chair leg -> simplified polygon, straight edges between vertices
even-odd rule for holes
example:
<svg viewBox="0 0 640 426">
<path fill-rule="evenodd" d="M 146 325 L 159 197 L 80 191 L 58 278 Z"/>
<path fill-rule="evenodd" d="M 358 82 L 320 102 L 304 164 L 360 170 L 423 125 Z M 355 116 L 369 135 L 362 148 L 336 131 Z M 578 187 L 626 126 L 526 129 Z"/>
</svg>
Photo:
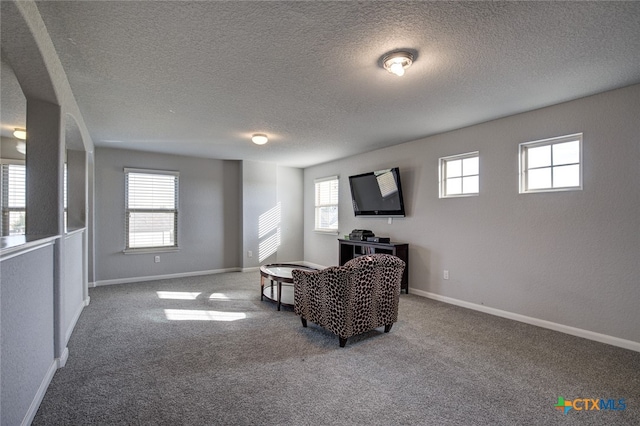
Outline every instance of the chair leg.
<svg viewBox="0 0 640 426">
<path fill-rule="evenodd" d="M 384 332 L 387 333 L 390 331 L 393 325 L 394 324 L 387 324 L 389 325 L 385 325 L 385 327 Z"/>
<path fill-rule="evenodd" d="M 339 346 L 341 347 L 345 347 L 347 339 L 348 338 L 344 338 L 339 336 Z"/>
<path fill-rule="evenodd" d="M 305 318 L 301 317 L 301 320 L 303 327 L 307 327 L 307 320 Z"/>
</svg>

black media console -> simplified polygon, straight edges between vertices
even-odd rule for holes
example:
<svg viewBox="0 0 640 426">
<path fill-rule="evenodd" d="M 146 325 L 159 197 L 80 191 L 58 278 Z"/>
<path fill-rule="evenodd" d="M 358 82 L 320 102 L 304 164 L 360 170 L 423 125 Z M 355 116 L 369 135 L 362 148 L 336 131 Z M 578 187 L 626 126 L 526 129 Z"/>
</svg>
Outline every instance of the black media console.
<svg viewBox="0 0 640 426">
<path fill-rule="evenodd" d="M 406 266 L 403 275 L 401 285 L 401 290 L 408 294 L 408 275 L 409 267 L 408 244 L 404 243 L 383 243 L 352 240 L 338 239 L 339 243 L 339 265 L 343 265 L 351 259 L 364 255 L 376 253 L 382 253 L 394 255 L 398 257 L 405 262 Z"/>
</svg>

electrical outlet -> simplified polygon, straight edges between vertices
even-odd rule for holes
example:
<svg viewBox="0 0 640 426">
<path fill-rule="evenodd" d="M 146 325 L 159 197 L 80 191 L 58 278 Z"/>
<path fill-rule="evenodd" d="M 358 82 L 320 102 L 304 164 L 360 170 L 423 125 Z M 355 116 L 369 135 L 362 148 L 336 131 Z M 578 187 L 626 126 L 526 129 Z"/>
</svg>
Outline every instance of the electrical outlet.
<svg viewBox="0 0 640 426">
<path fill-rule="evenodd" d="M 392 223 L 392 219 L 390 216 L 388 219 L 388 224 L 391 225 Z"/>
<path fill-rule="evenodd" d="M 248 258 L 252 258 L 253 257 L 253 253 L 252 251 L 248 251 L 247 254 Z"/>
<path fill-rule="evenodd" d="M 449 272 L 448 270 L 444 270 L 443 274 L 443 278 L 446 280 L 450 279 L 449 278 Z"/>
<path fill-rule="evenodd" d="M 156 263 L 160 263 L 160 256 L 155 256 L 154 258 L 154 262 Z"/>
</svg>

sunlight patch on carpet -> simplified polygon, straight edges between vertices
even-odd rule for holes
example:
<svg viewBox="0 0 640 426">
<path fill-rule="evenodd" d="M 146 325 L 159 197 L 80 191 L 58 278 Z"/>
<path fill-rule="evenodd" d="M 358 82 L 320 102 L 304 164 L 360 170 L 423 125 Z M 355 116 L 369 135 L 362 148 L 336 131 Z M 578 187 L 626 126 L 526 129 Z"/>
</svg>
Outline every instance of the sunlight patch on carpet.
<svg viewBox="0 0 640 426">
<path fill-rule="evenodd" d="M 200 310 L 169 309 L 164 309 L 165 315 L 168 320 L 185 321 L 183 320 L 200 321 L 234 321 L 244 319 L 247 317 L 245 313 L 239 312 L 208 311 Z"/>
<path fill-rule="evenodd" d="M 212 293 L 209 297 L 209 299 L 218 300 L 230 300 L 230 298 L 224 294 L 222 293 Z"/>
<path fill-rule="evenodd" d="M 188 292 L 166 291 L 157 291 L 158 298 L 163 299 L 186 300 L 194 300 L 202 293 L 198 292 Z"/>
</svg>

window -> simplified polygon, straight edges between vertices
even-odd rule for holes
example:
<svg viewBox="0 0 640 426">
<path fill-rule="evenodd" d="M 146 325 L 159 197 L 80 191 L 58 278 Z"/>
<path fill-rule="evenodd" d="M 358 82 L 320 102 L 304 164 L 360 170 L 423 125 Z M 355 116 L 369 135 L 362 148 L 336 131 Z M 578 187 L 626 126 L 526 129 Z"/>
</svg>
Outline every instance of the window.
<svg viewBox="0 0 640 426">
<path fill-rule="evenodd" d="M 125 169 L 125 207 L 126 222 L 125 226 L 126 242 L 125 251 L 132 249 L 152 249 L 177 247 L 178 193 L 178 172 L 131 169 Z"/>
<path fill-rule="evenodd" d="M 440 158 L 439 170 L 440 174 L 440 198 L 467 196 L 477 195 L 479 192 L 479 152 L 472 152 L 464 154 Z"/>
<path fill-rule="evenodd" d="M 582 153 L 582 133 L 520 144 L 520 193 L 582 189 L 581 157 Z"/>
<path fill-rule="evenodd" d="M 315 180 L 315 231 L 338 233 L 338 195 L 339 183 L 338 176 L 332 176 Z"/>
<path fill-rule="evenodd" d="M 1 208 L 1 235 L 4 236 L 25 234 L 26 220 L 25 194 L 26 190 L 25 172 L 26 170 L 25 165 L 19 164 L 1 164 L 1 185 L 2 189 Z"/>
</svg>

